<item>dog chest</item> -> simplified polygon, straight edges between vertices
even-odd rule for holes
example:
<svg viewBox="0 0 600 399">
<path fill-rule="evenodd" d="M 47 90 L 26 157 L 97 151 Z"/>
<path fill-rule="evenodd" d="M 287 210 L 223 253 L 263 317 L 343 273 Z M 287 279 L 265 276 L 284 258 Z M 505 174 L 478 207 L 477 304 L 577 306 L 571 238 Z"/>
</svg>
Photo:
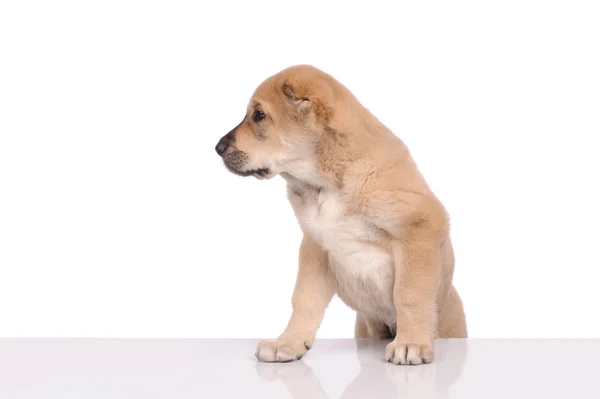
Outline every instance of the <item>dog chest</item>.
<svg viewBox="0 0 600 399">
<path fill-rule="evenodd" d="M 369 227 L 365 221 L 359 216 L 346 214 L 346 208 L 337 194 L 332 192 L 311 190 L 302 193 L 302 203 L 296 210 L 300 222 L 306 231 L 323 249 L 336 256 L 342 256 L 346 249 L 352 251 L 351 247 L 362 241 L 376 242 L 375 230 Z"/>
<path fill-rule="evenodd" d="M 298 194 L 302 200 L 294 205 L 298 218 L 305 232 L 329 254 L 330 265 L 338 284 L 338 293 L 341 299 L 354 309 L 374 314 L 393 311 L 392 289 L 393 285 L 393 261 L 390 253 L 378 244 L 381 233 L 359 215 L 347 215 L 345 206 L 336 193 L 324 191 L 309 191 Z"/>
</svg>

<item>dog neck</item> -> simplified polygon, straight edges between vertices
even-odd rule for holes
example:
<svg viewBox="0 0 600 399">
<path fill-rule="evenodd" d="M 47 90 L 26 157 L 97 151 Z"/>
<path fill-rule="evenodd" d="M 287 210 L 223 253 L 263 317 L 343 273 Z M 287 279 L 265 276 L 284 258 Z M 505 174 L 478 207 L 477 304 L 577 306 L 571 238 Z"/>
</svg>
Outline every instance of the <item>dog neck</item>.
<svg viewBox="0 0 600 399">
<path fill-rule="evenodd" d="M 336 187 L 335 182 L 320 170 L 318 161 L 314 155 L 303 158 L 300 158 L 286 162 L 285 167 L 285 171 L 280 174 L 288 183 L 299 184 L 316 188 L 321 188 L 332 189 Z"/>
<path fill-rule="evenodd" d="M 286 174 L 284 177 L 288 182 L 293 180 L 295 184 L 300 183 L 305 185 L 321 189 L 334 190 L 341 188 L 347 166 L 355 157 L 353 156 L 354 152 L 349 144 L 348 136 L 340 133 L 330 128 L 326 128 L 325 132 L 309 151 L 292 160 L 286 161 L 283 169 Z"/>
<path fill-rule="evenodd" d="M 382 141 L 389 145 L 395 146 L 401 144 L 398 138 L 376 118 L 364 108 L 358 107 L 351 116 L 332 120 L 330 124 L 322 127 L 323 133 L 308 153 L 303 154 L 292 160 L 286 161 L 284 169 L 286 174 L 285 178 L 288 182 L 292 181 L 317 188 L 336 190 L 342 188 L 349 166 L 360 159 L 366 157 L 373 157 L 378 155 L 369 153 L 368 149 L 374 141 Z"/>
</svg>

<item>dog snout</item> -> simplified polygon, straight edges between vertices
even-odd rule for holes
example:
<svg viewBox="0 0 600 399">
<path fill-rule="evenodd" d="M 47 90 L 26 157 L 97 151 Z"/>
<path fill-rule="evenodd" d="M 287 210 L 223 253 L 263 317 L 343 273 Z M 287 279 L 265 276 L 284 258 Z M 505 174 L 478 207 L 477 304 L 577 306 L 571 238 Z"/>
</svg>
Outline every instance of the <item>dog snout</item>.
<svg viewBox="0 0 600 399">
<path fill-rule="evenodd" d="M 227 150 L 231 144 L 234 140 L 234 136 L 233 135 L 234 129 L 220 139 L 215 148 L 216 151 L 219 156 L 223 156 L 223 155 Z"/>
<path fill-rule="evenodd" d="M 215 148 L 216 151 L 219 156 L 222 156 L 226 151 L 229 146 L 229 142 L 226 140 L 225 140 L 222 138 L 218 143 Z"/>
<path fill-rule="evenodd" d="M 231 134 L 226 135 L 220 139 L 215 148 L 216 151 L 219 156 L 223 156 L 223 155 L 227 150 L 231 144 L 232 140 Z"/>
</svg>

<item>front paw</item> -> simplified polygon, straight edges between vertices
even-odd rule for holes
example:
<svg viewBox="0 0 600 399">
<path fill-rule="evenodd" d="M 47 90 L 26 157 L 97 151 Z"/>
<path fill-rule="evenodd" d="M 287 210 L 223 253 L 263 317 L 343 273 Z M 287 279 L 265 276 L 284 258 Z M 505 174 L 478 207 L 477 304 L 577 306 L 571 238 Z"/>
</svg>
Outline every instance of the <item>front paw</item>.
<svg viewBox="0 0 600 399">
<path fill-rule="evenodd" d="M 258 360 L 264 362 L 289 362 L 301 359 L 310 347 L 308 342 L 302 340 L 282 339 L 276 339 L 272 340 L 263 340 L 258 344 L 255 355 Z"/>
<path fill-rule="evenodd" d="M 394 364 L 407 365 L 417 365 L 425 363 L 432 363 L 434 356 L 434 350 L 432 345 L 426 344 L 415 344 L 402 342 L 398 340 L 394 340 L 386 346 L 386 360 Z"/>
</svg>

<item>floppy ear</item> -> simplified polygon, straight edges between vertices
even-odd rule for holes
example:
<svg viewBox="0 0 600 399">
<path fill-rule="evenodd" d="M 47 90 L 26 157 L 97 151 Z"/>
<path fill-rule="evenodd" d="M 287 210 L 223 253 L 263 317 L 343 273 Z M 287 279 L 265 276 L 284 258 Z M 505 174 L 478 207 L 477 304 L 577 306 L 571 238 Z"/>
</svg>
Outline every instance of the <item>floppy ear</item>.
<svg viewBox="0 0 600 399">
<path fill-rule="evenodd" d="M 333 91 L 328 83 L 320 79 L 317 80 L 298 77 L 285 81 L 282 87 L 282 91 L 288 101 L 292 103 L 296 108 L 299 114 L 305 114 L 312 111 L 319 122 L 326 124 L 333 113 L 334 105 Z"/>
<path fill-rule="evenodd" d="M 297 111 L 302 114 L 307 112 L 309 110 L 310 102 L 309 98 L 301 97 L 297 95 L 295 90 L 291 83 L 283 83 L 282 90 L 287 100 L 293 104 L 293 106 L 297 107 Z"/>
<path fill-rule="evenodd" d="M 282 87 L 283 92 L 289 100 L 299 103 L 303 102 L 304 101 L 308 101 L 308 98 L 302 98 L 297 96 L 294 88 L 293 88 L 291 83 L 284 83 L 283 85 L 283 89 Z"/>
</svg>

